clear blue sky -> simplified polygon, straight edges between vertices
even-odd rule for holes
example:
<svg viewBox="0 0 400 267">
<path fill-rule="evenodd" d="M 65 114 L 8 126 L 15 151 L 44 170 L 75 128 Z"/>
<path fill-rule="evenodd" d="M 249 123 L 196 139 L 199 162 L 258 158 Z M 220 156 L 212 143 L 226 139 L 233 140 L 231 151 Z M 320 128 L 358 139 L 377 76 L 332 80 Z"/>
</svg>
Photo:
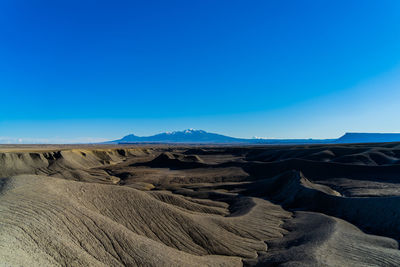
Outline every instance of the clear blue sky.
<svg viewBox="0 0 400 267">
<path fill-rule="evenodd" d="M 213 1 L 42 1 L 5 0 L 0 3 L 0 140 L 12 139 L 71 142 L 81 140 L 115 139 L 129 133 L 148 135 L 164 131 L 194 128 L 240 137 L 321 138 L 337 137 L 347 131 L 386 132 L 400 132 L 400 1 L 316 1 Z"/>
</svg>

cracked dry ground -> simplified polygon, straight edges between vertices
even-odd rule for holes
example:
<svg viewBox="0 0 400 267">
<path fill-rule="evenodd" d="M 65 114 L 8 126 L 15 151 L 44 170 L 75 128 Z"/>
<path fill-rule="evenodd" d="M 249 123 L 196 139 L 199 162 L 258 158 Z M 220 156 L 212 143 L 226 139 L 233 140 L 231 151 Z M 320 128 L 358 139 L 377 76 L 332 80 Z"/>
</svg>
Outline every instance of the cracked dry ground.
<svg viewBox="0 0 400 267">
<path fill-rule="evenodd" d="M 0 266 L 254 266 L 400 266 L 400 254 L 398 243 L 400 236 L 400 143 L 383 144 L 246 147 L 212 146 L 38 146 L 24 147 L 0 146 Z"/>
</svg>

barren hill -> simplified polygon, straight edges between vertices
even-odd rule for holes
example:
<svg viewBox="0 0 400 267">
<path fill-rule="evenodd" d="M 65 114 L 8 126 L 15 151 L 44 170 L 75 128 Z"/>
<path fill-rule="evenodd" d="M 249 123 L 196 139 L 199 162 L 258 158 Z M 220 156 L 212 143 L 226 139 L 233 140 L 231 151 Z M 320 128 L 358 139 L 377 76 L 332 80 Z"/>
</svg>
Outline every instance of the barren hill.
<svg viewBox="0 0 400 267">
<path fill-rule="evenodd" d="M 380 144 L 248 147 L 242 146 L 116 146 L 112 145 L 90 146 L 2 146 L 0 150 L 0 264 L 8 266 L 254 266 L 399 266 L 400 252 L 398 247 L 400 218 L 400 143 Z"/>
</svg>

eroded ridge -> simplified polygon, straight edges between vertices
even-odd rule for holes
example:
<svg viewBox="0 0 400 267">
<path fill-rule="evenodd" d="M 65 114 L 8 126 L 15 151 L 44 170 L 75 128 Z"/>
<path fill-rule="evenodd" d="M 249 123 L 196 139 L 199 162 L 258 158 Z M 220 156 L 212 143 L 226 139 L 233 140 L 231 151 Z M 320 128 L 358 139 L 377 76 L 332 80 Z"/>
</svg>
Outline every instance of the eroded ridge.
<svg viewBox="0 0 400 267">
<path fill-rule="evenodd" d="M 372 145 L 249 147 L 124 146 L 28 148 L 0 151 L 0 201 L 0 261 L 7 266 L 163 266 L 239 266 L 243 265 L 328 266 L 396 266 L 400 265 L 400 253 L 397 241 L 400 237 L 400 193 L 398 189 L 400 168 L 400 145 L 396 144 Z"/>
</svg>

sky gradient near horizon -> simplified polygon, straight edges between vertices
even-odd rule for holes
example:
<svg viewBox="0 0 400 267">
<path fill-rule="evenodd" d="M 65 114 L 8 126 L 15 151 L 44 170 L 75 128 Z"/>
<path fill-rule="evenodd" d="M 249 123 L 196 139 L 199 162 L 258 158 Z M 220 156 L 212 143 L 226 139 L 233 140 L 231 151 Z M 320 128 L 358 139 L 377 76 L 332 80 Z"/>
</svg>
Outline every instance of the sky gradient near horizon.
<svg viewBox="0 0 400 267">
<path fill-rule="evenodd" d="M 373 1 L 277 1 L 89 1 L 30 1 L 18 0 L 0 2 L 0 142 L 93 142 L 120 138 L 126 134 L 149 135 L 161 132 L 194 128 L 238 137 L 293 138 L 335 138 L 347 132 L 400 132 L 400 2 L 395 0 Z"/>
</svg>

